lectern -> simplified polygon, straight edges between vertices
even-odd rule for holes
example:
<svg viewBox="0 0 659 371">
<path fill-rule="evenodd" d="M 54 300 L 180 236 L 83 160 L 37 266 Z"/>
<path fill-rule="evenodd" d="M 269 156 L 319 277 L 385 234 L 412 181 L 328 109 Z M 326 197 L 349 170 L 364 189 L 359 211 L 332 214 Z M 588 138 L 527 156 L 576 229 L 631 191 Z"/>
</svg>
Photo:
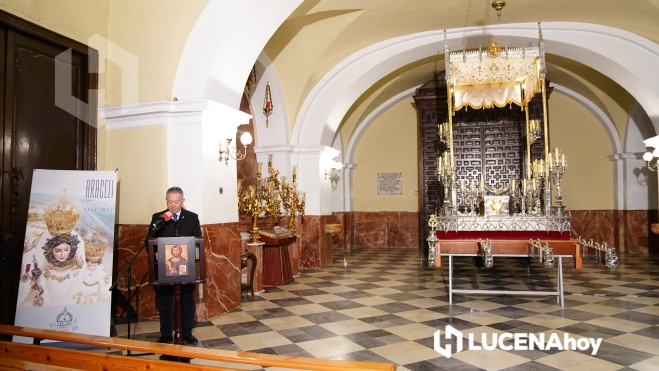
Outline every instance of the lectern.
<svg viewBox="0 0 659 371">
<path fill-rule="evenodd" d="M 149 268 L 149 284 L 153 286 L 174 286 L 173 304 L 174 314 L 174 343 L 179 345 L 183 343 L 181 311 L 181 287 L 185 284 L 205 283 L 204 239 L 192 237 L 163 237 L 149 240 L 148 246 Z"/>
</svg>

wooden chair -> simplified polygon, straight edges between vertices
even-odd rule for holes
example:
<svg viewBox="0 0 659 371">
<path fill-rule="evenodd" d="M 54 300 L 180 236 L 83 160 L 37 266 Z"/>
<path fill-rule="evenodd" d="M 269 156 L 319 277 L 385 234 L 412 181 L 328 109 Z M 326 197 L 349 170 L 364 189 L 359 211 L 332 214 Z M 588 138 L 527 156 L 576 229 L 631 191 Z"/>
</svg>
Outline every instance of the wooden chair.
<svg viewBox="0 0 659 371">
<path fill-rule="evenodd" d="M 254 299 L 253 284 L 254 280 L 254 276 L 256 269 L 257 264 L 257 260 L 256 256 L 252 253 L 246 253 L 241 255 L 241 269 L 248 267 L 248 261 L 251 261 L 251 267 L 249 275 L 248 283 L 246 284 L 241 283 L 241 297 L 243 293 L 247 293 L 251 292 L 252 296 L 252 300 Z"/>
</svg>

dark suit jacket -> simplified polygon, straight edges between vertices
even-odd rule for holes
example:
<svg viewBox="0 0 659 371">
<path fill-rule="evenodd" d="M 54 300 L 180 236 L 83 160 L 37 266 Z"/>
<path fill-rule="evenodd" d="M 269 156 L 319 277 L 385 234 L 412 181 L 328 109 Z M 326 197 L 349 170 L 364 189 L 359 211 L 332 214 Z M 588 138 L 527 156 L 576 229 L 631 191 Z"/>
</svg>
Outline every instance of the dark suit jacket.
<svg viewBox="0 0 659 371">
<path fill-rule="evenodd" d="M 202 236 L 199 219 L 196 213 L 183 209 L 181 209 L 180 215 L 176 223 L 172 220 L 168 221 L 154 233 L 154 229 L 153 225 L 157 219 L 161 217 L 167 210 L 166 210 L 153 214 L 151 224 L 149 230 L 149 236 L 153 236 L 153 238 L 166 237 L 176 237 L 178 232 L 178 237 L 192 236 L 201 238 Z M 155 289 L 158 294 L 173 294 L 173 286 L 156 286 Z M 185 293 L 194 291 L 195 285 L 193 284 L 182 286 L 182 293 Z"/>
<path fill-rule="evenodd" d="M 179 237 L 187 236 L 202 237 L 202 234 L 198 217 L 196 213 L 189 211 L 185 209 L 181 209 L 180 216 L 176 223 L 172 220 L 165 223 L 153 236 L 154 238 L 163 237 L 176 237 L 177 231 Z M 163 211 L 153 214 L 150 228 L 149 235 L 153 234 L 154 230 L 153 225 L 157 219 L 161 217 L 168 210 L 163 210 Z"/>
</svg>

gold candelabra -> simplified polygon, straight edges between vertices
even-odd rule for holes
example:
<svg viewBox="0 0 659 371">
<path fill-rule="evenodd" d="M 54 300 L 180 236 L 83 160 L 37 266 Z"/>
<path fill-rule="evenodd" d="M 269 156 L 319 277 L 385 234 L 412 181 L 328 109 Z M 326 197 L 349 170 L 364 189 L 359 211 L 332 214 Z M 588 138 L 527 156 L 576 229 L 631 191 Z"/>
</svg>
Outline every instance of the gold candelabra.
<svg viewBox="0 0 659 371">
<path fill-rule="evenodd" d="M 290 216 L 289 225 L 289 229 L 294 237 L 296 234 L 296 225 L 295 218 L 298 211 L 303 219 L 305 215 L 304 211 L 306 199 L 306 192 L 297 191 L 297 180 L 296 167 L 293 167 L 292 176 L 292 183 L 286 183 L 286 177 L 282 177 L 281 195 L 283 206 Z"/>
<path fill-rule="evenodd" d="M 304 218 L 304 213 L 306 193 L 297 191 L 296 176 L 296 168 L 293 166 L 293 183 L 286 183 L 286 178 L 281 176 L 281 182 L 279 179 L 279 171 L 272 167 L 272 155 L 269 155 L 268 166 L 269 177 L 262 179 L 262 163 L 257 163 L 256 184 L 248 186 L 247 190 L 243 190 L 242 184 L 241 180 L 238 180 L 238 208 L 241 218 L 249 216 L 252 218 L 252 227 L 250 231 L 250 243 L 261 243 L 259 229 L 257 225 L 258 216 L 264 213 L 268 216 L 279 219 L 282 214 L 282 205 L 284 210 L 290 214 L 291 218 L 289 225 L 292 234 L 295 235 L 295 216 L 299 211 Z"/>
<path fill-rule="evenodd" d="M 281 204 L 279 200 L 279 193 L 280 183 L 277 177 L 279 171 L 272 168 L 272 156 L 270 156 L 268 167 L 269 177 L 262 180 L 262 163 L 257 163 L 256 185 L 250 185 L 246 191 L 242 190 L 241 180 L 238 180 L 238 210 L 242 217 L 250 216 L 252 219 L 252 227 L 250 231 L 250 243 L 260 243 L 260 234 L 257 225 L 258 216 L 264 213 L 269 216 L 277 218 L 281 214 L 280 210 Z"/>
</svg>

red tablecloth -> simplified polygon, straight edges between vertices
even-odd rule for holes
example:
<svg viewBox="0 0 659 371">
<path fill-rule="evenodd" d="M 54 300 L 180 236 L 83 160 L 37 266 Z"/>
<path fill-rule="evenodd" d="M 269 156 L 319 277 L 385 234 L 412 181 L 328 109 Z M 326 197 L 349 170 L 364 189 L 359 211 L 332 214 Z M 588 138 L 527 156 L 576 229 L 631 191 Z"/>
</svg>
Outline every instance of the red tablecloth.
<svg viewBox="0 0 659 371">
<path fill-rule="evenodd" d="M 563 239 L 570 240 L 570 231 L 561 232 L 553 231 L 549 232 L 543 231 L 450 231 L 446 232 L 438 230 L 436 234 L 439 239 L 472 239 L 476 238 L 485 239 L 537 239 L 545 240 L 543 239 Z"/>
</svg>

